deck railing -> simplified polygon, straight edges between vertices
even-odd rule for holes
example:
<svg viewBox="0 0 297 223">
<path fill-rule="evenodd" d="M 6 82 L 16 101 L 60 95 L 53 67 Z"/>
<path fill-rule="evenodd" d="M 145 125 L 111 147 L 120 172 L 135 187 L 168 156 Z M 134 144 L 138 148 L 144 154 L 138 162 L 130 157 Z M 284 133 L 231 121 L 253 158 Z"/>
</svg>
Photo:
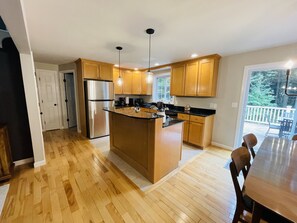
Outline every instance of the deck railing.
<svg viewBox="0 0 297 223">
<path fill-rule="evenodd" d="M 284 108 L 275 107 L 261 106 L 247 106 L 246 109 L 245 117 L 245 121 L 250 122 L 266 124 L 269 124 L 269 122 L 272 124 L 279 124 L 279 121 L 283 119 L 284 118 L 288 118 L 293 119 L 295 110 L 290 107 Z"/>
</svg>

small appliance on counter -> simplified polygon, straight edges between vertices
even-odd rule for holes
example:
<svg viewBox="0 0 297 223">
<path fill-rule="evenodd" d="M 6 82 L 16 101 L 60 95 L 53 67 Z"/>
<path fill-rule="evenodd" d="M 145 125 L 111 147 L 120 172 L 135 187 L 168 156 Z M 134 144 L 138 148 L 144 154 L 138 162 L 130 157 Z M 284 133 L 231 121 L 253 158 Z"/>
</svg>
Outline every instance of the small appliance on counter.
<svg viewBox="0 0 297 223">
<path fill-rule="evenodd" d="M 134 105 L 137 106 L 143 106 L 144 105 L 144 101 L 143 98 L 136 98 L 134 101 Z"/>
</svg>

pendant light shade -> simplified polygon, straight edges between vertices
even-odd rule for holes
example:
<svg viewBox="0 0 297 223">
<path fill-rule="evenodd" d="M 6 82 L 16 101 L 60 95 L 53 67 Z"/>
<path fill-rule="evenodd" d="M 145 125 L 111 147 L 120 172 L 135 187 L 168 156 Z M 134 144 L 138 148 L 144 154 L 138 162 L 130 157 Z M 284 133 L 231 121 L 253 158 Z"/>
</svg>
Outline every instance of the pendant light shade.
<svg viewBox="0 0 297 223">
<path fill-rule="evenodd" d="M 121 46 L 117 46 L 116 49 L 118 50 L 119 54 L 119 61 L 118 65 L 119 71 L 119 75 L 117 80 L 117 84 L 118 86 L 122 86 L 123 82 L 122 75 L 121 77 L 120 62 L 120 53 L 123 48 Z"/>
<path fill-rule="evenodd" d="M 153 74 L 150 69 L 151 49 L 151 35 L 154 34 L 155 30 L 151 28 L 150 28 L 146 30 L 146 32 L 149 36 L 149 58 L 148 71 L 146 72 L 147 74 L 147 83 L 152 83 L 153 79 Z"/>
</svg>

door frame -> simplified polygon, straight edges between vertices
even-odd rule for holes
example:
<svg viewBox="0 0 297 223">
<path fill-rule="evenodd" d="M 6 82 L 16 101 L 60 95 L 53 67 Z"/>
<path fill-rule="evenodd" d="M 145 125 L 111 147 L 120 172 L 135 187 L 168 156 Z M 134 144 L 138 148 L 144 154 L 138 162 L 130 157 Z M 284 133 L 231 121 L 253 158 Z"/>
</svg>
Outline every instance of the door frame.
<svg viewBox="0 0 297 223">
<path fill-rule="evenodd" d="M 270 69 L 284 69 L 285 65 L 288 61 L 281 61 L 283 62 L 278 62 L 261 64 L 245 66 L 244 68 L 244 72 L 242 82 L 240 98 L 239 102 L 239 106 L 236 125 L 235 140 L 234 138 L 233 148 L 237 148 L 237 147 L 241 146 L 242 142 L 243 139 L 241 137 L 243 133 L 245 109 L 244 108 L 246 107 L 247 103 L 249 89 L 250 81 L 250 76 L 253 71 L 265 70 Z"/>
<path fill-rule="evenodd" d="M 75 69 L 69 69 L 71 70 L 67 70 L 59 71 L 59 82 L 61 101 L 62 121 L 63 127 L 64 129 L 68 128 L 67 117 L 67 112 L 66 103 L 63 99 L 67 96 L 65 96 L 65 91 L 64 78 L 64 74 L 67 73 L 73 73 L 74 83 L 75 98 L 76 108 L 76 114 L 77 128 L 77 132 L 81 133 L 80 123 L 79 114 L 79 110 L 78 93 L 77 78 L 77 74 Z"/>
<path fill-rule="evenodd" d="M 43 102 L 42 104 L 40 100 L 41 99 L 40 94 L 41 96 L 40 89 L 40 80 L 39 76 L 38 71 L 48 71 L 55 72 L 54 77 L 56 92 L 58 112 L 59 120 L 59 129 L 62 129 L 62 123 L 61 114 L 62 116 L 61 108 L 61 104 L 60 89 L 58 81 L 58 71 L 56 70 L 38 69 L 38 68 L 34 71 L 36 72 L 36 76 L 37 80 L 35 81 L 37 82 L 38 98 L 40 110 L 42 112 L 44 112 Z M 42 131 L 47 131 L 45 128 L 43 115 L 40 114 L 41 117 Z"/>
</svg>

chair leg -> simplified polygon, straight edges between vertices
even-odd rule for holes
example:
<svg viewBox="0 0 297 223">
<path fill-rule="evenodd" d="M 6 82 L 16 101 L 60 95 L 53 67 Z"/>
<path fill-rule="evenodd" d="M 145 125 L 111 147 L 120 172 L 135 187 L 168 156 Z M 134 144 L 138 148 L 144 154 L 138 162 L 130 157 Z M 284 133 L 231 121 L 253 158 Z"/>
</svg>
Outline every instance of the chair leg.
<svg viewBox="0 0 297 223">
<path fill-rule="evenodd" d="M 232 223 L 239 223 L 237 222 L 241 220 L 240 216 L 243 212 L 243 209 L 242 208 L 237 206 L 235 211 Z"/>
</svg>

